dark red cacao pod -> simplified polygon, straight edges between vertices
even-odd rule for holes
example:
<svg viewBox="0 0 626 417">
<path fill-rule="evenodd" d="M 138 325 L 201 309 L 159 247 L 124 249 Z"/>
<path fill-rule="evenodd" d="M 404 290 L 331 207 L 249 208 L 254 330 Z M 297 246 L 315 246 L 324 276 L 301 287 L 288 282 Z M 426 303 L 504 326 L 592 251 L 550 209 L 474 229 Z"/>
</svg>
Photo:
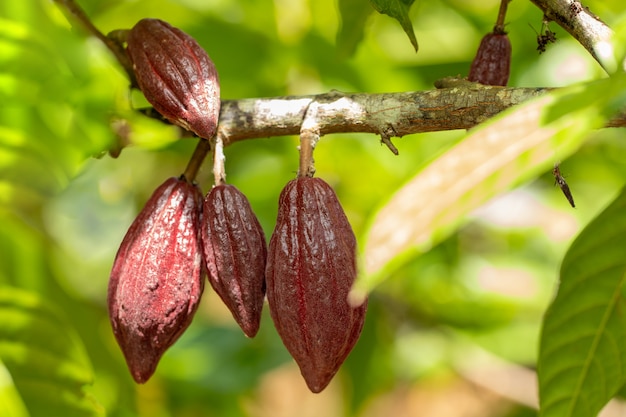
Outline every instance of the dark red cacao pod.
<svg viewBox="0 0 626 417">
<path fill-rule="evenodd" d="M 265 293 L 265 269 L 267 253 L 267 247 L 263 230 L 246 197 L 234 185 L 218 185 L 213 188 L 204 200 L 201 232 L 204 255 L 210 284 L 226 305 L 241 328 L 248 337 L 254 337 L 259 328 Z"/>
<path fill-rule="evenodd" d="M 162 355 L 179 337 L 190 323 L 199 303 L 203 289 L 204 279 L 199 231 L 202 194 L 198 187 L 181 178 L 170 178 L 157 188 L 128 230 L 117 253 L 110 277 L 108 292 L 109 315 L 115 337 L 122 350 L 131 373 L 136 382 L 144 383 L 152 376 Z"/>
<path fill-rule="evenodd" d="M 353 231 L 333 190 L 327 183 L 318 178 L 301 177 L 289 182 L 281 193 L 276 226 L 270 241 L 266 271 L 267 294 L 271 315 L 282 341 L 299 366 L 302 374 L 310 390 L 316 393 L 321 391 L 327 386 L 358 340 L 365 320 L 366 302 L 355 308 L 348 303 L 348 295 L 356 276 L 356 241 Z"/>
<path fill-rule="evenodd" d="M 220 87 L 216 68 L 208 55 L 192 37 L 163 21 L 156 19 L 141 19 L 130 31 L 127 38 L 127 52 L 131 60 L 138 84 L 144 95 L 159 113 L 172 122 L 190 131 L 203 138 L 210 139 L 215 135 L 220 111 Z"/>
<path fill-rule="evenodd" d="M 476 55 L 471 65 L 470 72 L 468 77 L 469 81 L 478 82 L 485 85 L 506 86 L 508 81 L 510 72 L 511 50 L 511 45 L 507 33 L 490 33 L 482 38 L 481 42 Z"/>
</svg>

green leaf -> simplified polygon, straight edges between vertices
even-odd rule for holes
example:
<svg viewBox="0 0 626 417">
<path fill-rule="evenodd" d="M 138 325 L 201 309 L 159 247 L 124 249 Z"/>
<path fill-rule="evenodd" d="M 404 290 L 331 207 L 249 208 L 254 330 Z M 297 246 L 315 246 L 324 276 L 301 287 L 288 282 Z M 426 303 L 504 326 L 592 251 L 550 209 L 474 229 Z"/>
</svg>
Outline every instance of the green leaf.
<svg viewBox="0 0 626 417">
<path fill-rule="evenodd" d="M 22 398 L 32 417 L 53 415 L 74 416 L 98 416 L 103 415 L 101 408 L 85 391 L 85 385 L 93 383 L 93 372 L 80 339 L 63 316 L 52 306 L 32 293 L 6 286 L 0 286 L 0 359 L 6 366 Z"/>
<path fill-rule="evenodd" d="M 626 188 L 618 197 L 594 220 L 582 231 L 566 254 L 561 268 L 559 292 L 545 315 L 541 338 L 538 370 L 540 393 L 540 416 L 579 417 L 595 416 L 626 382 L 626 241 L 626 215 Z"/>
<path fill-rule="evenodd" d="M 0 416 L 9 417 L 28 417 L 29 415 L 27 410 L 20 397 L 18 392 L 8 371 L 2 362 L 0 360 Z"/>
<path fill-rule="evenodd" d="M 340 30 L 337 35 L 337 45 L 339 57 L 347 57 L 352 55 L 363 38 L 365 24 L 367 19 L 373 11 L 371 7 L 364 0 L 339 0 L 339 10 L 342 22 Z"/>
<path fill-rule="evenodd" d="M 418 51 L 418 44 L 409 15 L 410 8 L 414 1 L 415 0 L 370 0 L 370 2 L 376 11 L 382 14 L 385 14 L 397 20 L 409 38 L 416 52 Z"/>
<path fill-rule="evenodd" d="M 582 144 L 590 130 L 603 125 L 612 109 L 623 100 L 626 76 L 620 75 L 612 78 L 555 91 L 504 112 L 469 133 L 465 139 L 428 165 L 392 196 L 391 200 L 376 213 L 368 233 L 362 256 L 363 264 L 352 295 L 357 303 L 368 292 L 409 259 L 424 252 L 447 236 L 460 225 L 466 215 L 495 196 L 546 171 L 556 162 L 571 154 Z M 568 112 L 560 111 L 565 104 Z"/>
</svg>

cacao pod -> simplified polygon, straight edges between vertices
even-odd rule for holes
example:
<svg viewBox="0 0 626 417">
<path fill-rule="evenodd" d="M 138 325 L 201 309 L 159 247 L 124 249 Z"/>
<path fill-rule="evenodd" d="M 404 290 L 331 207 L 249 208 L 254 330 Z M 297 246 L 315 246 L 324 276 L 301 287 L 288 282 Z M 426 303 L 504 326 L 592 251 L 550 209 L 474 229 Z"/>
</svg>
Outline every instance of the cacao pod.
<svg viewBox="0 0 626 417">
<path fill-rule="evenodd" d="M 317 178 L 301 177 L 289 182 L 281 193 L 277 221 L 269 246 L 266 273 L 267 294 L 271 315 L 282 341 L 297 363 L 310 390 L 316 393 L 322 391 L 329 383 L 359 338 L 365 319 L 366 303 L 354 308 L 348 302 L 348 295 L 356 276 L 356 241 L 353 231 L 333 190 L 326 182 Z"/>
<path fill-rule="evenodd" d="M 128 230 L 121 244 L 115 259 L 110 277 L 108 292 L 109 315 L 115 337 L 122 350 L 131 373 L 136 382 L 145 383 L 153 373 L 162 355 L 178 338 L 189 325 L 196 310 L 202 294 L 204 281 L 199 229 L 202 194 L 198 187 L 181 178 L 170 178 L 157 188 Z"/>
<path fill-rule="evenodd" d="M 511 50 L 511 44 L 507 34 L 503 32 L 496 31 L 488 34 L 483 37 L 475 57 L 471 65 L 470 72 L 468 78 L 469 81 L 478 82 L 485 85 L 506 86 L 508 81 L 510 72 Z"/>
<path fill-rule="evenodd" d="M 263 230 L 246 197 L 233 185 L 219 185 L 214 187 L 206 197 L 203 206 L 201 233 L 204 255 L 209 281 L 216 292 L 224 302 L 241 328 L 248 337 L 254 337 L 259 328 L 265 293 L 265 269 L 267 253 L 267 247 Z"/>
<path fill-rule="evenodd" d="M 191 36 L 161 20 L 155 19 L 142 19 L 130 30 L 127 39 L 127 52 L 131 60 L 138 84 L 144 95 L 157 111 L 173 123 L 193 132 L 200 137 L 210 139 L 215 135 L 220 111 L 220 88 L 217 71 L 210 57 Z"/>
</svg>

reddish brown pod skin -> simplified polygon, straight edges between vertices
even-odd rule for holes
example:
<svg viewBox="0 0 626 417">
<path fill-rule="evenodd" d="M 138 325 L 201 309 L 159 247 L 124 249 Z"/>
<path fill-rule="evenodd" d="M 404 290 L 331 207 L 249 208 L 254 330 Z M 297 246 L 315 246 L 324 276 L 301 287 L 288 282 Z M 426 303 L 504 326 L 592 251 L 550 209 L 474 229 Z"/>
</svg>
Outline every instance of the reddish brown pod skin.
<svg viewBox="0 0 626 417">
<path fill-rule="evenodd" d="M 354 308 L 348 304 L 348 295 L 356 276 L 356 239 L 349 223 L 332 188 L 320 178 L 301 177 L 289 182 L 281 193 L 276 227 L 270 241 L 266 272 L 267 294 L 271 315 L 282 341 L 297 363 L 310 390 L 316 393 L 321 391 L 327 386 L 358 340 L 365 320 L 366 303 Z"/>
<path fill-rule="evenodd" d="M 131 60 L 138 84 L 147 99 L 159 113 L 172 122 L 190 131 L 203 138 L 210 139 L 215 135 L 220 111 L 220 88 L 217 71 L 209 56 L 191 36 L 161 20 L 155 19 L 141 19 L 130 31 L 127 38 L 127 52 Z"/>
<path fill-rule="evenodd" d="M 226 305 L 241 328 L 248 337 L 254 337 L 259 329 L 265 293 L 265 271 L 267 248 L 264 232 L 247 199 L 234 185 L 216 185 L 204 199 L 201 232 L 204 255 L 210 284 Z"/>
<path fill-rule="evenodd" d="M 511 50 L 511 46 L 507 33 L 494 31 L 494 33 L 490 33 L 483 37 L 475 57 L 471 65 L 470 72 L 468 77 L 469 81 L 478 82 L 486 85 L 503 86 L 507 85 L 510 73 Z"/>
<path fill-rule="evenodd" d="M 170 178 L 157 188 L 128 230 L 117 253 L 110 277 L 108 292 L 109 315 L 114 334 L 122 350 L 131 373 L 136 382 L 143 383 L 150 378 L 165 350 L 173 344 L 189 325 L 200 301 L 204 282 L 199 231 L 202 194 L 198 187 L 181 178 Z"/>
</svg>

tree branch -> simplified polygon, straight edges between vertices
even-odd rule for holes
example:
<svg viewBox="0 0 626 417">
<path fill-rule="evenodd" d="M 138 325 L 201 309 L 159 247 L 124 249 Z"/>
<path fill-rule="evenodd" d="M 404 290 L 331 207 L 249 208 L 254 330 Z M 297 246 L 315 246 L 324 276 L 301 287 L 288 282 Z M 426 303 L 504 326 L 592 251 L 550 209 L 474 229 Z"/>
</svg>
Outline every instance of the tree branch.
<svg viewBox="0 0 626 417">
<path fill-rule="evenodd" d="M 437 89 L 426 91 L 379 94 L 333 92 L 316 95 L 234 100 L 222 100 L 218 131 L 226 146 L 240 140 L 299 134 L 308 108 L 314 102 L 320 134 L 358 132 L 378 134 L 391 151 L 396 150 L 389 138 L 417 133 L 471 128 L 507 108 L 543 94 L 548 89 L 540 88 L 510 88 L 482 85 L 455 78 L 446 78 L 437 83 Z M 567 0 L 531 0 L 548 18 L 557 22 L 576 38 L 609 73 L 616 68 L 609 40 L 613 33 L 603 22 L 577 1 Z M 132 67 L 120 40 L 105 36 L 95 27 L 74 0 L 55 0 L 64 11 L 80 23 L 88 32 L 102 40 L 129 74 L 131 85 L 135 85 Z M 607 126 L 626 126 L 626 117 L 622 115 L 609 122 Z"/>
<path fill-rule="evenodd" d="M 372 133 L 387 139 L 417 133 L 471 128 L 507 108 L 538 96 L 548 90 L 541 88 L 508 88 L 482 85 L 452 78 L 439 81 L 437 90 L 379 94 L 346 94 L 335 91 L 323 95 L 232 100 L 222 101 L 218 130 L 224 139 L 225 146 L 234 142 L 248 139 L 299 134 L 307 109 L 312 102 L 316 102 L 317 120 L 320 134 L 355 132 Z"/>
<path fill-rule="evenodd" d="M 549 19 L 554 21 L 574 37 L 599 63 L 608 73 L 614 72 L 617 68 L 615 61 L 614 53 L 610 41 L 613 34 L 612 30 L 586 7 L 582 6 L 580 2 L 575 0 L 531 0 L 544 14 Z"/>
</svg>

